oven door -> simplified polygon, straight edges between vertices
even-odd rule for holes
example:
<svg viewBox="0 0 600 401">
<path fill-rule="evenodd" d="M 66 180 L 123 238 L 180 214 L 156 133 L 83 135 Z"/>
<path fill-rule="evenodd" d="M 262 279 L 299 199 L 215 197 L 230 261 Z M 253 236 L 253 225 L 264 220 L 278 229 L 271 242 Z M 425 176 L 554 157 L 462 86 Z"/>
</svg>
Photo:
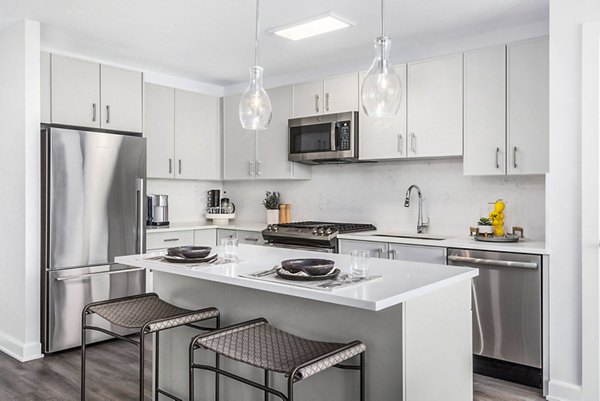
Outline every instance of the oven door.
<svg viewBox="0 0 600 401">
<path fill-rule="evenodd" d="M 303 250 L 316 252 L 327 253 L 335 253 L 335 248 L 300 245 L 289 244 L 283 243 L 265 243 L 265 246 L 298 250 Z"/>
</svg>

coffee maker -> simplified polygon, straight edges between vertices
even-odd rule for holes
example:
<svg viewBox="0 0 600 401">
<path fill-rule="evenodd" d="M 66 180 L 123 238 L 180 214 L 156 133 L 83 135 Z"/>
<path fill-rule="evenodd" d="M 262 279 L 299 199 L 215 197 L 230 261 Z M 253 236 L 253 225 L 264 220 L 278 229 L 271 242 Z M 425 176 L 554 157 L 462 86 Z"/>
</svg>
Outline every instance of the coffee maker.
<svg viewBox="0 0 600 401">
<path fill-rule="evenodd" d="M 163 195 L 151 194 L 147 196 L 147 226 L 169 226 L 168 205 L 168 195 Z"/>
</svg>

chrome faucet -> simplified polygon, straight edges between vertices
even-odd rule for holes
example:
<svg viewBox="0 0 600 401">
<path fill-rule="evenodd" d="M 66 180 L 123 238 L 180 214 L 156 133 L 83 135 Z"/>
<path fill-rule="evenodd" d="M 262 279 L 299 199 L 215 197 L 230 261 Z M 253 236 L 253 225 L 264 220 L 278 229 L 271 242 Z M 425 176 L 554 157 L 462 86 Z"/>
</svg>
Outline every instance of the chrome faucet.
<svg viewBox="0 0 600 401">
<path fill-rule="evenodd" d="M 406 208 L 410 207 L 410 198 L 412 190 L 416 189 L 418 197 L 418 212 L 417 229 L 417 233 L 423 233 L 423 229 L 428 228 L 430 221 L 428 217 L 426 222 L 423 221 L 422 206 L 422 202 L 423 202 L 421 190 L 418 186 L 413 184 L 407 189 L 404 205 Z"/>
</svg>

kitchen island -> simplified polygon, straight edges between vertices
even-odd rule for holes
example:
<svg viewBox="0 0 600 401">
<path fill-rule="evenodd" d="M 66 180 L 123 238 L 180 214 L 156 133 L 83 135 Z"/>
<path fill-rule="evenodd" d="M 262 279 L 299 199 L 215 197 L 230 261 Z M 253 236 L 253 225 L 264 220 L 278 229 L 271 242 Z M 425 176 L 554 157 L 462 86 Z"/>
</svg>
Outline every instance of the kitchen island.
<svg viewBox="0 0 600 401">
<path fill-rule="evenodd" d="M 367 400 L 372 401 L 463 401 L 472 399 L 471 300 L 471 279 L 477 275 L 477 269 L 378 259 L 372 259 L 370 274 L 383 277 L 349 287 L 325 291 L 246 278 L 240 276 L 269 269 L 284 259 L 304 257 L 323 257 L 320 253 L 247 245 L 239 248 L 240 263 L 190 267 L 147 259 L 154 254 L 124 256 L 115 259 L 119 263 L 151 270 L 154 290 L 165 300 L 189 309 L 211 306 L 220 308 L 223 326 L 259 317 L 266 317 L 274 326 L 306 338 L 336 342 L 362 341 L 367 347 Z M 187 400 L 187 347 L 192 336 L 199 332 L 190 328 L 179 328 L 161 333 L 160 377 L 162 388 Z M 349 401 L 357 399 L 358 379 L 351 371 L 330 369 L 296 385 L 296 399 L 315 401 Z M 261 392 L 224 378 L 221 395 L 223 400 L 249 401 L 263 399 Z M 213 379 L 208 372 L 196 372 L 196 400 L 212 400 Z M 258 381 L 262 380 L 262 371 L 225 360 L 223 367 Z M 346 255 L 328 255 L 343 272 L 348 270 L 350 257 Z M 197 351 L 197 359 L 211 364 L 215 357 L 209 352 Z M 281 375 L 273 374 L 276 387 L 285 388 Z"/>
</svg>

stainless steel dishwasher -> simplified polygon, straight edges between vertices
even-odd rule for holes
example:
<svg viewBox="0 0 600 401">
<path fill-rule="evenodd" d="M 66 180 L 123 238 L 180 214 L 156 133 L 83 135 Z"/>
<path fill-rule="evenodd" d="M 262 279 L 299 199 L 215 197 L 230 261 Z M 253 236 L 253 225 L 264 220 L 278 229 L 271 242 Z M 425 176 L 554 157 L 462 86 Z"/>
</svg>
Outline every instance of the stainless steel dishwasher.
<svg viewBox="0 0 600 401">
<path fill-rule="evenodd" d="M 448 249 L 448 264 L 478 268 L 479 276 L 474 279 L 472 285 L 472 295 L 474 372 L 535 387 L 542 388 L 542 257 L 538 255 L 459 249 Z"/>
</svg>

